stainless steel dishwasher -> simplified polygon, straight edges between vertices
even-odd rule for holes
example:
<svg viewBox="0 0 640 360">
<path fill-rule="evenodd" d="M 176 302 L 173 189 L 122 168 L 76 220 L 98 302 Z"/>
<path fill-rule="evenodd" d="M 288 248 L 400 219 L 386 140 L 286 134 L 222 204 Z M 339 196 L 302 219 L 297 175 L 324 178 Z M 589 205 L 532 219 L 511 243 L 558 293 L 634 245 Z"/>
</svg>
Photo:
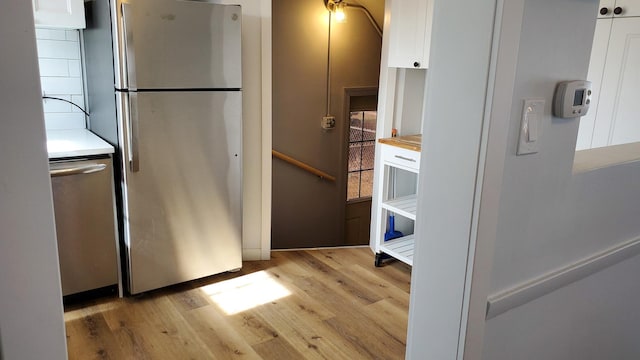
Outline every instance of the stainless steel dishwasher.
<svg viewBox="0 0 640 360">
<path fill-rule="evenodd" d="M 79 158 L 49 161 L 54 203 L 56 228 L 63 295 L 69 295 L 102 288 L 118 284 L 119 271 L 118 266 L 114 195 L 112 159 L 108 158 Z"/>
</svg>

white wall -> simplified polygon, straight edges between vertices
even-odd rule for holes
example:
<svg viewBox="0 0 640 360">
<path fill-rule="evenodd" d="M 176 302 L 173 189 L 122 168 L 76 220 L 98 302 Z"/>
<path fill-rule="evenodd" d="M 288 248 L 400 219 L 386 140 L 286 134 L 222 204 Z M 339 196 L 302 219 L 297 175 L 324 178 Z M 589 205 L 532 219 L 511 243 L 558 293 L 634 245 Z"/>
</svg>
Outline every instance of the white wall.
<svg viewBox="0 0 640 360">
<path fill-rule="evenodd" d="M 640 311 L 636 303 L 640 295 L 638 248 L 640 244 L 640 163 L 630 163 L 573 175 L 572 171 L 579 120 L 552 118 L 551 103 L 557 81 L 586 78 L 598 2 L 594 0 L 495 0 L 496 30 L 492 42 L 479 43 L 477 37 L 492 32 L 479 25 L 494 20 L 492 1 L 484 2 L 484 10 L 468 11 L 469 1 L 436 2 L 423 146 L 426 156 L 422 159 L 418 213 L 418 238 L 414 263 L 407 358 L 450 359 L 640 359 L 640 345 L 635 340 L 640 330 Z M 539 154 L 515 156 L 524 98 L 546 100 Z M 476 45 L 475 56 L 466 56 L 456 47 L 463 43 Z M 487 302 L 511 305 L 496 314 L 490 307 L 487 321 Z M 489 90 L 486 95 L 476 86 L 484 83 Z M 483 111 L 485 115 L 481 130 L 477 123 Z M 462 15 L 467 12 L 474 13 L 470 19 Z M 490 49 L 491 62 L 486 61 Z"/>
<path fill-rule="evenodd" d="M 73 30 L 38 28 L 36 32 L 36 40 L 42 90 L 46 96 L 56 97 L 71 101 L 84 108 L 84 95 L 80 49 L 79 30 Z M 45 125 L 47 129 L 82 129 L 86 127 L 84 114 L 77 108 L 66 102 L 46 98 L 43 102 L 45 118 Z"/>
<path fill-rule="evenodd" d="M 242 67 L 243 75 L 243 190 L 243 260 L 270 259 L 270 197 L 262 192 L 271 190 L 271 172 L 270 168 L 271 148 L 271 96 L 271 42 L 270 26 L 271 18 L 271 1 L 251 0 L 213 0 L 213 2 L 227 4 L 238 4 L 242 5 L 243 22 L 242 27 L 243 37 L 242 51 L 243 61 Z M 264 161 L 263 156 L 268 156 L 269 162 Z"/>
<path fill-rule="evenodd" d="M 630 360 L 640 358 L 640 345 L 638 341 L 640 318 L 638 279 L 640 271 L 640 260 L 630 259 L 617 265 L 537 299 L 527 304 L 503 314 L 489 321 L 485 331 L 485 346 L 482 358 L 494 360 L 509 359 L 526 359 L 565 360 L 570 359 L 591 360 L 609 359 Z"/>
<path fill-rule="evenodd" d="M 481 135 L 485 130 L 484 115 L 491 49 L 495 0 L 435 0 L 429 67 L 427 74 L 427 91 L 423 123 L 423 139 L 418 192 L 418 204 L 408 332 L 407 359 L 453 359 L 457 358 L 460 329 L 463 320 L 463 302 L 467 272 L 467 263 L 473 224 L 474 198 L 476 194 L 476 179 L 479 169 L 478 161 L 481 155 Z"/>
<path fill-rule="evenodd" d="M 66 343 L 62 309 L 62 298 L 59 275 L 52 199 L 48 168 L 43 115 L 31 2 L 19 0 L 8 0 L 3 2 L 4 11 L 0 12 L 0 49 L 4 49 L 0 66 L 0 108 L 2 112 L 0 124 L 0 211 L 0 357 L 7 360 L 22 359 L 66 359 Z"/>
<path fill-rule="evenodd" d="M 551 115 L 552 98 L 558 81 L 586 78 L 598 4 L 596 0 L 520 0 L 507 2 L 503 18 L 512 23 L 501 30 L 501 37 L 508 40 L 511 53 L 502 55 L 513 60 L 499 63 L 496 76 L 511 79 L 499 83 L 494 92 L 507 98 L 493 103 L 487 173 L 482 201 L 498 201 L 496 206 L 480 213 L 480 218 L 494 219 L 494 238 L 489 230 L 479 235 L 473 278 L 477 297 L 472 298 L 472 310 L 465 358 L 508 359 L 635 359 L 640 357 L 640 344 L 630 339 L 640 331 L 640 312 L 635 301 L 640 295 L 640 285 L 636 275 L 640 267 L 640 257 L 634 257 L 604 269 L 595 266 L 615 257 L 610 249 L 623 244 L 635 244 L 640 236 L 640 223 L 637 216 L 640 212 L 640 163 L 631 163 L 579 174 L 572 173 L 579 119 L 557 119 Z M 523 101 L 528 98 L 546 99 L 539 154 L 515 156 Z M 491 299 L 502 298 L 516 306 L 487 320 L 472 315 L 484 314 L 487 296 Z M 524 294 L 525 287 L 530 294 L 517 301 L 515 293 Z M 583 274 L 574 278 L 567 276 L 569 270 Z M 606 261 L 590 260 L 597 253 Z M 554 281 L 552 274 L 560 274 Z"/>
</svg>

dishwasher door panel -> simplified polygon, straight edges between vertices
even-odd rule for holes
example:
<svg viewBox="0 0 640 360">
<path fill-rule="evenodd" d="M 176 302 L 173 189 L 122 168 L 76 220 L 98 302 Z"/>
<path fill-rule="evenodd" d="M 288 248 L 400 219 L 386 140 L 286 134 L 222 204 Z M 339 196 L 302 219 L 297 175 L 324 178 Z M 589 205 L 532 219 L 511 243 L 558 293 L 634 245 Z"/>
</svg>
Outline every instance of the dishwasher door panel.
<svg viewBox="0 0 640 360">
<path fill-rule="evenodd" d="M 68 295 L 112 285 L 118 284 L 118 268 L 116 236 L 112 166 L 111 158 L 74 161 L 51 162 L 50 169 L 52 184 L 59 256 L 63 295 Z"/>
</svg>

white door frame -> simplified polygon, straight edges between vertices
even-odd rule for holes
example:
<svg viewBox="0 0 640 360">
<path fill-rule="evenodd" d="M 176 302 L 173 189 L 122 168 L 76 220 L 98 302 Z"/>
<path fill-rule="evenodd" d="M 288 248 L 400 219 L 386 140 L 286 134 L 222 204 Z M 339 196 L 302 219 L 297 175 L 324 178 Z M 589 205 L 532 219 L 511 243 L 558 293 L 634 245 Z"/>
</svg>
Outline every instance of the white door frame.
<svg viewBox="0 0 640 360">
<path fill-rule="evenodd" d="M 407 345 L 406 359 L 475 359 L 481 357 L 487 289 L 483 287 L 489 282 L 503 164 L 507 127 L 497 128 L 494 122 L 496 116 L 504 116 L 508 122 L 511 96 L 504 96 L 499 92 L 513 86 L 515 63 L 507 55 L 518 54 L 508 47 L 503 54 L 501 46 L 512 46 L 513 40 L 504 30 L 505 25 L 512 27 L 520 23 L 522 19 L 502 24 L 504 0 L 448 0 L 435 2 L 431 47 L 430 67 L 427 76 L 427 97 L 423 122 L 423 151 L 418 197 L 418 210 Z M 520 31 L 515 31 L 513 35 L 517 49 Z M 496 106 L 508 112 L 496 113 Z M 517 0 L 515 7 L 524 2 Z"/>
</svg>

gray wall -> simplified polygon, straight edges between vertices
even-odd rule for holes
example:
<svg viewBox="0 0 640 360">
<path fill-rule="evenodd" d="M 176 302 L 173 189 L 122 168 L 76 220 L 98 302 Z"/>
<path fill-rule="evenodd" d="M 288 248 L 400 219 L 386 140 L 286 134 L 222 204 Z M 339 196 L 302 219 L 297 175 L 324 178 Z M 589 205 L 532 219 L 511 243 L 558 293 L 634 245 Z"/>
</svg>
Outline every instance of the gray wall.
<svg viewBox="0 0 640 360">
<path fill-rule="evenodd" d="M 59 360 L 66 359 L 66 343 L 62 309 L 62 298 L 59 275 L 51 190 L 48 170 L 43 113 L 31 2 L 19 0 L 3 1 L 3 10 L 0 14 L 0 49 L 3 49 L 0 65 L 0 108 L 2 112 L 0 124 L 0 200 L 0 357 L 7 360 L 20 359 L 46 359 Z"/>
<path fill-rule="evenodd" d="M 490 286 L 491 294 L 511 288 L 544 274 L 564 267 L 640 235 L 640 163 L 632 163 L 579 174 L 571 174 L 579 123 L 577 119 L 561 119 L 550 116 L 555 84 L 561 80 L 586 79 L 597 6 L 596 0 L 525 0 L 517 66 L 503 174 L 501 195 Z M 483 359 L 605 359 L 635 359 L 640 357 L 640 343 L 630 339 L 640 332 L 640 314 L 636 301 L 640 295 L 640 284 L 637 280 L 640 258 L 635 257 L 507 312 L 487 322 Z M 547 102 L 539 154 L 519 157 L 515 155 L 523 98 L 542 98 Z"/>
<path fill-rule="evenodd" d="M 342 244 L 346 195 L 346 176 L 345 171 L 346 151 L 345 140 L 347 129 L 344 105 L 344 87 L 378 86 L 381 40 L 361 10 L 347 9 L 348 22 L 332 26 L 331 45 L 331 115 L 336 117 L 336 128 L 328 132 L 321 129 L 320 122 L 326 111 L 327 19 L 327 11 L 322 0 L 273 0 L 273 148 L 339 178 L 336 183 L 327 182 L 277 159 L 273 159 L 272 242 L 273 248 L 328 246 Z"/>
<path fill-rule="evenodd" d="M 598 2 L 594 0 L 546 0 L 482 1 L 484 8 L 470 8 L 469 0 L 436 2 L 424 132 L 423 156 L 419 193 L 416 251 L 413 270 L 407 358 L 476 359 L 639 359 L 640 309 L 638 311 L 640 256 L 626 258 L 606 255 L 610 249 L 640 241 L 640 163 L 634 162 L 576 174 L 572 171 L 579 120 L 554 118 L 551 113 L 552 99 L 557 82 L 586 78 Z M 560 276 L 568 281 L 556 288 L 546 281 L 532 297 L 505 312 L 485 320 L 487 300 L 555 272 L 567 270 L 574 266 L 582 276 Z M 539 154 L 515 156 L 523 101 L 528 98 L 546 100 Z M 614 264 L 594 272 L 582 265 L 595 264 L 588 259 L 601 254 Z M 492 42 L 480 41 L 491 32 L 485 25 L 494 18 L 492 2 L 498 5 L 497 30 Z M 475 56 L 467 56 L 463 43 L 478 46 Z M 487 49 L 490 53 L 496 67 L 489 66 Z M 483 85 L 490 90 L 484 95 Z"/>
</svg>

